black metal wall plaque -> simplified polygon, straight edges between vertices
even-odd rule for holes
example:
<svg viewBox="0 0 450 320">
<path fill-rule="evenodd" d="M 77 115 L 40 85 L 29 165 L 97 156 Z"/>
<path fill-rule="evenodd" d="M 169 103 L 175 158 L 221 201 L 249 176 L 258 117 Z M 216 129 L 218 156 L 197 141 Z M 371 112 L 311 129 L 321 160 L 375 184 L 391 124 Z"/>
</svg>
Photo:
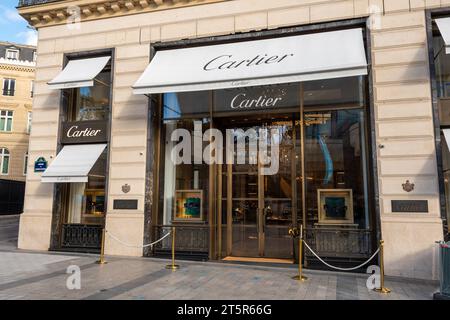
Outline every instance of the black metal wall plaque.
<svg viewBox="0 0 450 320">
<path fill-rule="evenodd" d="M 120 199 L 122 200 L 114 200 L 113 205 L 114 210 L 137 210 L 138 208 L 138 199 L 124 200 Z"/>
<path fill-rule="evenodd" d="M 392 200 L 391 202 L 392 208 L 392 212 L 420 213 L 429 213 L 428 202 L 427 200 Z"/>
<path fill-rule="evenodd" d="M 107 121 L 96 121 L 89 121 L 67 122 L 63 123 L 62 130 L 61 143 L 66 144 L 73 144 L 94 143 L 107 142 Z"/>
</svg>

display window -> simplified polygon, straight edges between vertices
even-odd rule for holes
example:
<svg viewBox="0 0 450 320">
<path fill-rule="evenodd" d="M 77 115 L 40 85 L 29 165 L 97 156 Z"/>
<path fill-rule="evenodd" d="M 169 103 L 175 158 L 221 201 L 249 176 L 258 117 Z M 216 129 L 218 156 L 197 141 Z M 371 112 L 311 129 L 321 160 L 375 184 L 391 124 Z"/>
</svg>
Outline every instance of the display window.
<svg viewBox="0 0 450 320">
<path fill-rule="evenodd" d="M 61 73 L 60 78 L 72 76 L 66 69 L 82 60 L 91 63 L 97 59 L 102 60 L 107 64 L 99 72 L 91 82 L 71 82 L 68 89 L 62 89 L 64 112 L 62 116 L 60 142 L 62 147 L 56 158 L 42 175 L 46 182 L 57 182 L 57 188 L 61 206 L 56 207 L 60 210 L 57 218 L 59 227 L 56 232 L 58 233 L 56 248 L 76 250 L 100 250 L 102 229 L 105 223 L 108 176 L 109 132 L 109 124 L 111 108 L 111 88 L 112 78 L 110 57 L 91 57 L 81 58 L 77 56 L 73 61 L 69 59 L 68 65 Z"/>
<path fill-rule="evenodd" d="M 309 243 L 326 258 L 363 258 L 372 253 L 373 220 L 369 200 L 369 176 L 366 89 L 366 78 L 361 76 L 335 79 L 210 91 L 171 93 L 162 95 L 161 140 L 161 156 L 159 167 L 163 192 L 160 196 L 160 209 L 155 225 L 164 226 L 177 225 L 179 229 L 188 228 L 190 241 L 195 242 L 195 225 L 200 230 L 209 223 L 215 223 L 217 244 L 220 256 L 260 257 L 290 259 L 294 258 L 294 248 L 288 231 L 292 226 L 303 225 Z M 203 156 L 214 149 L 215 161 L 211 166 Z M 211 208 L 215 211 L 214 222 L 209 221 Z M 268 149 L 260 152 L 263 145 Z"/>
<path fill-rule="evenodd" d="M 88 177 L 88 183 L 73 183 L 67 184 L 67 194 L 68 202 L 67 207 L 66 224 L 82 224 L 103 225 L 105 214 L 105 195 L 106 177 L 105 175 L 107 163 L 107 151 L 105 150 L 95 164 Z"/>
</svg>

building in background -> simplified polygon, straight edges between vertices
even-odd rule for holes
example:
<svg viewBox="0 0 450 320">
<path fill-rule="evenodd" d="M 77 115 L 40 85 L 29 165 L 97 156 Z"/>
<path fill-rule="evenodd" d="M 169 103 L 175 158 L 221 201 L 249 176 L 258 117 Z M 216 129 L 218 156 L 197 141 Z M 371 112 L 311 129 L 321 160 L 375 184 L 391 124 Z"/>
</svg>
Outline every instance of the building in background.
<svg viewBox="0 0 450 320">
<path fill-rule="evenodd" d="M 35 73 L 36 47 L 6 42 L 0 42 L 0 161 L 0 214 L 15 213 L 21 213 L 23 208 L 24 186 L 28 165 L 28 147 L 31 128 L 33 88 Z"/>
<path fill-rule="evenodd" d="M 437 278 L 435 242 L 447 235 L 448 185 L 448 152 L 446 145 L 448 114 L 446 101 L 449 81 L 450 7 L 442 1 L 373 0 L 289 0 L 271 1 L 249 0 L 127 0 L 63 1 L 21 0 L 18 12 L 39 31 L 34 127 L 31 137 L 30 160 L 44 166 L 28 172 L 26 206 L 20 222 L 19 247 L 24 249 L 99 251 L 102 227 L 115 237 L 106 238 L 106 254 L 137 256 L 167 256 L 171 249 L 170 239 L 144 250 L 139 246 L 159 239 L 170 226 L 177 226 L 176 254 L 195 259 L 211 259 L 298 262 L 295 243 L 289 236 L 289 227 L 303 225 L 307 244 L 329 263 L 344 266 L 356 266 L 374 254 L 381 239 L 385 241 L 386 274 L 427 279 Z M 277 130 L 270 140 L 279 142 L 278 172 L 263 176 L 264 166 L 248 153 L 244 162 L 209 165 L 198 159 L 188 165 L 171 162 L 174 132 L 194 133 L 194 141 L 209 129 L 224 133 L 234 129 L 233 141 L 242 140 L 236 155 L 247 155 L 246 135 L 268 128 Z M 320 267 L 319 261 L 307 250 L 301 262 L 310 267 Z"/>
</svg>

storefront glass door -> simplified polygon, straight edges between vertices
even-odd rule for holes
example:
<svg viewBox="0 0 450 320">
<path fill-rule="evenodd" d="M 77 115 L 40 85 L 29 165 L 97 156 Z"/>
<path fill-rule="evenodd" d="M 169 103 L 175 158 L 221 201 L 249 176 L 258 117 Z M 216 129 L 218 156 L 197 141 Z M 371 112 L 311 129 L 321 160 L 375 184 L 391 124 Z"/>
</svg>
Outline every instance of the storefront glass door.
<svg viewBox="0 0 450 320">
<path fill-rule="evenodd" d="M 275 114 L 264 118 L 260 117 L 228 118 L 216 122 L 224 133 L 228 130 L 232 132 L 235 143 L 234 162 L 222 165 L 222 199 L 225 217 L 227 238 L 226 249 L 227 255 L 249 257 L 292 258 L 293 252 L 292 241 L 288 234 L 289 226 L 293 225 L 296 218 L 296 177 L 298 157 L 296 153 L 296 145 L 295 114 Z M 277 162 L 275 170 L 269 174 L 263 170 L 267 165 L 256 150 L 260 150 L 261 146 L 259 142 L 264 140 L 268 142 L 267 157 Z M 258 149 L 251 145 L 255 137 L 257 142 Z M 277 150 L 271 147 L 275 142 L 278 146 Z"/>
</svg>

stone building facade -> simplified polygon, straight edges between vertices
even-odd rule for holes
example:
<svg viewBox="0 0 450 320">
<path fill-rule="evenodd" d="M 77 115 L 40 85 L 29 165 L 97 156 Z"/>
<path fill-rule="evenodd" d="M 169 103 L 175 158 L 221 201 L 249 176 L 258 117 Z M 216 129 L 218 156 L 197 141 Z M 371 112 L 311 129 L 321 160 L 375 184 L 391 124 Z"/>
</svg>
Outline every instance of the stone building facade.
<svg viewBox="0 0 450 320">
<path fill-rule="evenodd" d="M 2 160 L 2 168 L 1 179 L 20 181 L 25 181 L 29 134 L 31 129 L 29 119 L 31 119 L 32 107 L 33 82 L 35 70 L 34 53 L 36 51 L 35 47 L 15 44 L 6 42 L 0 42 L 0 76 L 2 87 L 2 91 L 0 97 L 0 107 L 2 119 L 0 126 L 0 148 L 4 149 L 3 154 L 9 156 L 8 160 Z"/>
<path fill-rule="evenodd" d="M 133 87 L 149 64 L 155 51 L 220 43 L 281 37 L 284 33 L 311 34 L 332 30 L 359 27 L 364 33 L 368 73 L 364 80 L 367 86 L 366 102 L 368 175 L 367 202 L 371 217 L 370 231 L 371 254 L 382 236 L 385 242 L 385 268 L 388 275 L 428 279 L 436 278 L 436 259 L 435 242 L 443 239 L 447 216 L 446 199 L 444 141 L 440 135 L 439 104 L 433 46 L 433 32 L 437 32 L 434 20 L 450 14 L 450 0 L 281 0 L 267 1 L 251 0 L 155 1 L 66 0 L 34 5 L 33 1 L 22 1 L 19 11 L 39 32 L 38 53 L 33 103 L 34 115 L 29 150 L 30 163 L 41 157 L 47 158 L 50 164 L 64 145 L 60 140 L 64 93 L 49 86 L 71 60 L 87 55 L 106 55 L 110 57 L 111 86 L 107 167 L 104 222 L 96 223 L 132 246 L 125 246 L 110 237 L 106 237 L 106 253 L 113 255 L 138 256 L 156 254 L 138 247 L 157 238 L 153 232 L 164 223 L 155 223 L 155 219 L 163 210 L 159 196 L 165 192 L 162 184 L 168 173 L 158 167 L 161 163 L 161 125 L 157 110 L 162 98 L 149 99 L 146 95 L 133 94 Z M 61 239 L 65 231 L 58 226 L 67 223 L 58 218 L 59 202 L 64 196 L 57 183 L 42 183 L 42 173 L 28 170 L 25 205 L 20 225 L 19 248 L 36 250 L 61 249 Z M 207 203 L 207 223 L 201 227 L 206 230 L 209 260 L 223 258 L 217 227 L 222 219 L 216 212 L 219 199 Z M 214 183 L 206 192 L 211 196 L 216 188 Z M 127 207 L 119 200 L 136 201 Z M 317 208 L 305 208 L 316 213 Z"/>
</svg>

